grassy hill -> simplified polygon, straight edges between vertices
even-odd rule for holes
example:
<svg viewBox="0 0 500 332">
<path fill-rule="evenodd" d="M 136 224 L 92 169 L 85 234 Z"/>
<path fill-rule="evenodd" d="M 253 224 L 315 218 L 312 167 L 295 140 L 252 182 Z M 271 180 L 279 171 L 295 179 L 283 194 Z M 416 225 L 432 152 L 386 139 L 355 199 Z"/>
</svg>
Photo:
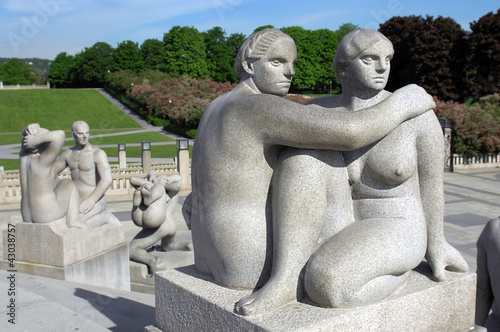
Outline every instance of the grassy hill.
<svg viewBox="0 0 500 332">
<path fill-rule="evenodd" d="M 97 145 L 115 145 L 119 143 L 134 144 L 142 141 L 159 142 L 173 141 L 165 136 L 155 132 L 149 132 L 111 136 L 99 136 L 111 133 L 118 133 L 142 129 L 142 127 L 134 121 L 97 91 L 90 89 L 52 89 L 48 90 L 0 90 L 0 116 L 2 120 L 0 124 L 0 145 L 13 144 L 20 144 L 22 130 L 30 123 L 38 123 L 43 127 L 50 130 L 61 129 L 66 131 L 66 136 L 71 138 L 71 126 L 74 121 L 83 120 L 89 124 L 91 131 L 91 143 Z M 175 146 L 154 146 L 152 150 L 152 157 L 161 157 L 170 158 L 176 156 L 176 151 Z M 18 169 L 18 159 L 0 159 L 0 164 L 6 169 Z M 127 157 L 140 157 L 140 149 L 127 146 Z M 116 148 L 103 148 L 110 157 L 117 156 Z M 17 154 L 19 149 L 11 149 L 12 154 Z M 72 146 L 73 142 L 66 142 L 66 146 Z"/>
</svg>

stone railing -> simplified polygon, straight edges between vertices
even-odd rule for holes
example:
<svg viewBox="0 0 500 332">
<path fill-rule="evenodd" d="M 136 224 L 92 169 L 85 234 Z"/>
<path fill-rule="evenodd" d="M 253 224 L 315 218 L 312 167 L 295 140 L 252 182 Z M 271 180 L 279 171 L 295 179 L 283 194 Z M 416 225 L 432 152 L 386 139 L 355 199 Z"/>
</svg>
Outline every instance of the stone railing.
<svg viewBox="0 0 500 332">
<path fill-rule="evenodd" d="M 36 84 L 28 85 L 18 85 L 20 84 L 14 85 L 3 85 L 2 81 L 1 83 L 0 81 L 0 90 L 5 90 L 24 89 L 50 89 L 50 84 L 48 81 L 47 84 L 41 85 L 34 85 Z"/>
<path fill-rule="evenodd" d="M 132 164 L 125 168 L 119 168 L 115 166 L 112 166 L 112 173 L 113 181 L 110 187 L 106 193 L 107 196 L 126 195 L 133 193 L 134 189 L 130 184 L 129 179 L 133 176 L 139 176 L 146 177 L 147 174 L 143 173 L 142 166 L 139 164 Z M 19 178 L 19 170 L 14 171 L 5 171 L 2 176 L 2 180 L 0 184 L 0 204 L 20 203 L 21 197 L 21 190 Z M 151 163 L 151 171 L 155 171 L 159 175 L 165 175 L 178 174 L 176 162 L 169 163 Z M 69 178 L 70 174 L 69 170 L 64 170 L 59 176 L 60 179 Z"/>
<path fill-rule="evenodd" d="M 454 154 L 452 162 L 454 170 L 459 170 L 472 169 L 483 168 L 500 167 L 500 154 L 484 154 L 473 157 L 467 157 L 460 155 Z"/>
</svg>

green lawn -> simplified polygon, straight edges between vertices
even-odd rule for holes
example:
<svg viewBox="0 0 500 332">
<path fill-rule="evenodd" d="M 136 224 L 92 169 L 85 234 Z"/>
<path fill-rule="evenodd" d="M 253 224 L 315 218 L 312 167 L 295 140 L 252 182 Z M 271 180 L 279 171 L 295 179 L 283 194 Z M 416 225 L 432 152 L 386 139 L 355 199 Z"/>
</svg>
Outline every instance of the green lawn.
<svg viewBox="0 0 500 332">
<path fill-rule="evenodd" d="M 47 90 L 6 90 L 0 91 L 0 116 L 2 120 L 0 124 L 0 133 L 7 133 L 21 132 L 29 123 L 39 123 L 42 127 L 52 130 L 59 129 L 70 130 L 73 122 L 79 120 L 83 120 L 87 122 L 94 133 L 104 129 L 118 129 L 141 128 L 138 124 L 111 103 L 95 89 L 49 89 Z M 6 144 L 1 141 L 0 144 Z"/>
<path fill-rule="evenodd" d="M 132 144 L 137 144 L 143 141 L 156 142 L 173 142 L 173 140 L 156 132 L 145 132 L 112 136 L 98 137 L 97 135 L 137 130 L 142 127 L 111 103 L 96 90 L 88 89 L 52 89 L 50 90 L 6 90 L 0 91 L 0 115 L 2 119 L 0 123 L 0 145 L 21 144 L 21 132 L 29 123 L 39 123 L 42 127 L 52 130 L 60 129 L 65 130 L 67 138 L 71 138 L 71 126 L 74 121 L 83 120 L 89 124 L 91 132 L 90 142 L 95 145 L 115 145 L 119 143 Z M 152 146 L 152 158 L 171 158 L 177 156 L 177 150 L 175 144 L 169 145 Z M 6 170 L 18 169 L 19 165 L 18 159 L 0 159 L 0 164 Z M 141 158 L 141 150 L 139 146 L 135 147 L 128 145 L 127 150 L 127 158 Z M 118 152 L 116 147 L 103 148 L 109 157 L 118 157 Z M 73 146 L 75 142 L 71 139 L 65 142 L 66 147 Z M 13 154 L 19 151 L 12 149 Z"/>
</svg>

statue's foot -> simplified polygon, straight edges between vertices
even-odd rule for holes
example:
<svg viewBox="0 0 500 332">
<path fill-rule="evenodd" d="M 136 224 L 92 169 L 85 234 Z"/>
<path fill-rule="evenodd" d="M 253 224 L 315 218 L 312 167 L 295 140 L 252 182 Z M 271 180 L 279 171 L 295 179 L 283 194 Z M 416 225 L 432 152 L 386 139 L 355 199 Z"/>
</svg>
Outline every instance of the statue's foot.
<svg viewBox="0 0 500 332">
<path fill-rule="evenodd" d="M 256 292 L 242 298 L 235 305 L 235 312 L 241 315 L 250 316 L 258 315 L 271 312 L 297 299 L 296 289 L 283 285 L 286 283 L 280 283 L 276 282 L 272 283 L 269 282 Z"/>
<path fill-rule="evenodd" d="M 161 247 L 161 251 L 192 251 L 193 249 L 193 247 L 192 242 L 185 241 L 187 242 L 174 242 L 169 244 L 169 245 Z"/>
<path fill-rule="evenodd" d="M 72 221 L 74 222 L 67 222 L 68 229 L 69 228 L 88 229 L 90 228 L 89 226 L 82 222 Z"/>
<path fill-rule="evenodd" d="M 148 265 L 148 273 L 146 277 L 148 278 L 152 278 L 157 271 L 165 270 L 167 267 L 166 263 L 164 262 L 162 258 L 158 257 L 156 257 L 151 265 Z"/>
</svg>

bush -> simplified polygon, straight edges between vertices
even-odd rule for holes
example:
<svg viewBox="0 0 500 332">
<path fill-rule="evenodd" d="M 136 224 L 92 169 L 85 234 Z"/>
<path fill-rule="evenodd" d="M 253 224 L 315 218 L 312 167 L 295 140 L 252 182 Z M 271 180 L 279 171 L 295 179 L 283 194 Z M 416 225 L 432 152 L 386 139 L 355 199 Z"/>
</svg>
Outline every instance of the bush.
<svg viewBox="0 0 500 332">
<path fill-rule="evenodd" d="M 234 85 L 230 83 L 221 83 L 213 82 L 207 79 L 193 79 L 186 77 L 179 78 L 169 78 L 153 84 L 149 82 L 134 85 L 127 95 L 128 98 L 134 101 L 146 109 L 149 115 L 163 119 L 168 119 L 171 125 L 183 127 L 187 129 L 196 129 L 204 111 L 210 102 L 219 96 L 233 89 Z"/>
<path fill-rule="evenodd" d="M 442 119 L 446 118 L 451 119 L 455 133 L 455 153 L 464 155 L 470 157 L 482 153 L 498 153 L 500 150 L 500 106 L 499 104 L 500 98 L 494 95 L 486 97 L 481 100 L 480 104 L 469 101 L 463 105 L 456 102 L 442 102 L 435 98 L 436 106 L 436 115 Z"/>
</svg>

